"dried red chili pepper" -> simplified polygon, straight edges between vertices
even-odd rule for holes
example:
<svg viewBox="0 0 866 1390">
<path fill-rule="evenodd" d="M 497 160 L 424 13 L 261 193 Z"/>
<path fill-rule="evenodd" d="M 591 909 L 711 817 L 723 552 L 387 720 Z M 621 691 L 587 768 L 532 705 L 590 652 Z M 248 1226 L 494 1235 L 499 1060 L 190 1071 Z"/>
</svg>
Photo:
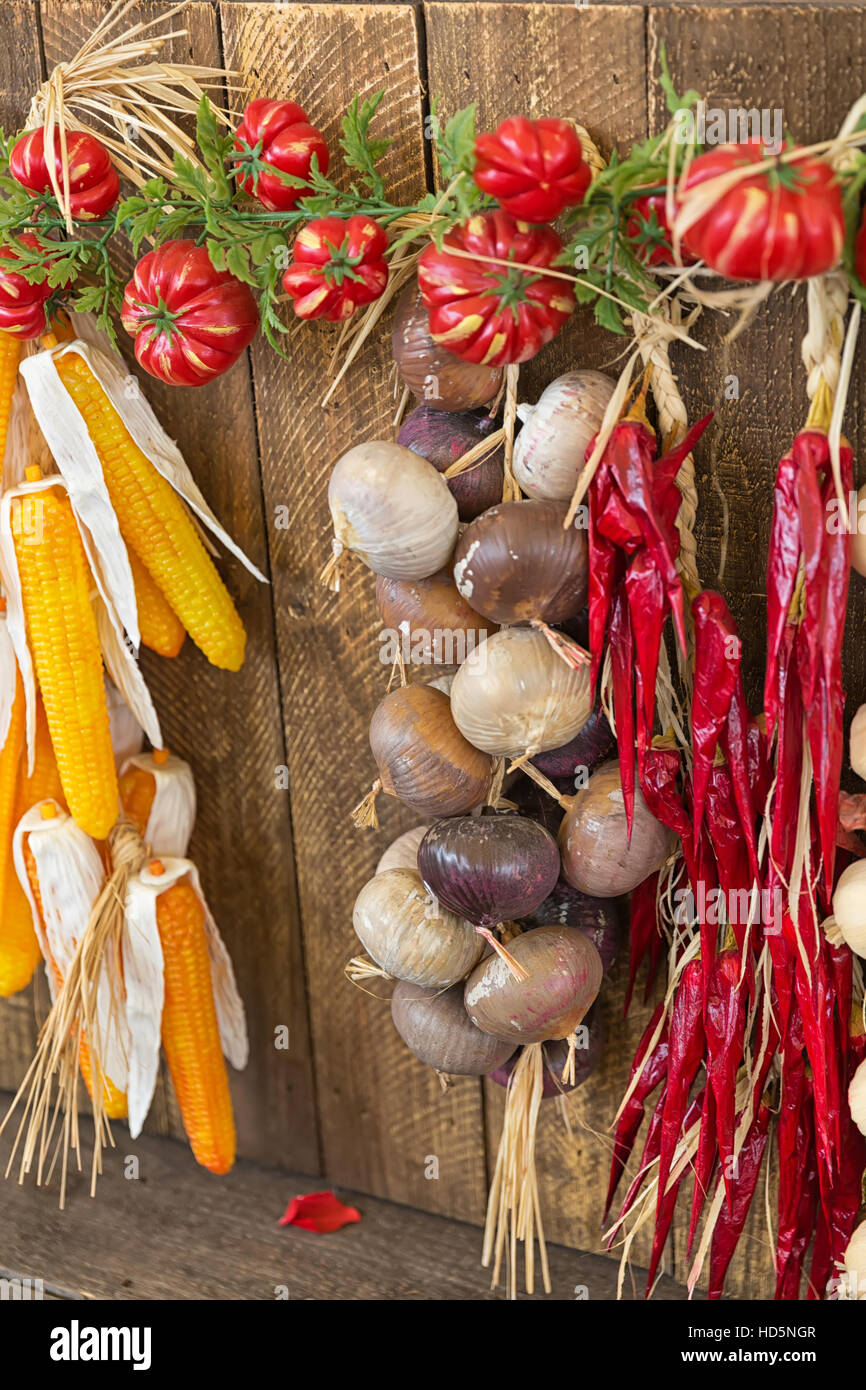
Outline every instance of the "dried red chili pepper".
<svg viewBox="0 0 866 1390">
<path fill-rule="evenodd" d="M 684 1165 L 676 1179 L 668 1185 L 664 1191 L 659 1186 L 657 1212 L 646 1286 L 646 1297 L 650 1294 L 672 1221 L 680 1188 L 686 1175 L 690 1170 L 688 1165 Z M 689 1106 L 682 1121 L 681 1132 L 683 1136 L 697 1123 L 701 1115 L 704 1103 L 704 1090 L 701 1090 Z"/>
<path fill-rule="evenodd" d="M 631 619 L 624 589 L 620 587 L 613 599 L 608 636 L 611 665 L 611 677 L 623 799 L 626 815 L 627 833 L 630 840 L 633 820 L 635 788 L 634 735 L 634 699 Z"/>
<path fill-rule="evenodd" d="M 735 1098 L 737 1073 L 743 1056 L 747 992 L 740 982 L 741 966 L 739 950 L 729 949 L 721 952 L 716 959 L 704 1007 L 704 1027 L 706 1038 L 708 1079 L 715 1100 L 716 1128 L 719 1152 L 729 1209 L 733 1211 L 734 1186 L 732 1177 L 735 1125 Z"/>
<path fill-rule="evenodd" d="M 713 1171 L 716 1165 L 717 1151 L 717 1136 L 715 1118 L 715 1103 L 711 1086 L 707 1086 L 704 1091 L 699 1140 L 693 1163 L 694 1173 L 694 1185 L 689 1227 L 687 1253 L 690 1256 L 701 1212 L 710 1190 Z"/>
<path fill-rule="evenodd" d="M 657 970 L 662 944 L 662 935 L 659 928 L 657 910 L 658 881 L 659 877 L 657 872 L 651 875 L 633 890 L 630 907 L 629 947 L 630 951 L 629 976 L 623 1012 L 623 1017 L 627 1016 L 638 971 L 643 960 L 648 957 L 648 968 L 644 999 L 648 998 Z"/>
<path fill-rule="evenodd" d="M 755 1191 L 766 1145 L 771 1112 L 769 1105 L 762 1103 L 755 1118 L 746 1135 L 738 1156 L 734 1185 L 733 1209 L 729 1211 L 723 1204 L 718 1217 L 711 1242 L 708 1299 L 715 1301 L 721 1299 L 727 1270 L 745 1224 Z"/>
<path fill-rule="evenodd" d="M 664 1004 L 658 1004 L 640 1040 L 630 1072 L 629 1083 L 640 1073 L 638 1081 L 617 1122 L 608 1191 L 602 1221 L 606 1220 L 614 1194 L 630 1156 L 645 1113 L 645 1102 L 667 1073 L 669 1048 L 667 1024 L 663 1029 L 651 1053 L 649 1048 L 663 1013 Z"/>
<path fill-rule="evenodd" d="M 836 1261 L 841 1261 L 855 1226 L 860 1207 L 863 1175 L 866 1168 L 866 1138 L 851 1120 L 846 1096 L 843 1103 L 845 1111 L 839 1173 L 831 1193 L 819 1203 L 817 1228 L 807 1291 L 807 1299 L 820 1299 L 826 1295 L 828 1283 L 836 1272 Z M 860 1034 L 849 1038 L 847 1081 L 851 1080 L 857 1068 L 866 1056 L 866 1035 Z"/>
<path fill-rule="evenodd" d="M 782 1111 L 779 1123 L 779 1205 L 776 1256 L 777 1281 L 775 1295 L 776 1300 L 789 1301 L 798 1299 L 804 1257 L 813 1233 L 817 1198 L 818 1177 L 814 1142 L 815 1126 L 815 1098 L 811 1079 L 798 1070 L 791 1078 L 792 1088 L 796 1088 L 796 1094 L 790 1101 L 786 1099 L 783 1086 Z M 784 1115 L 786 1132 L 783 1148 L 782 1131 Z"/>
<path fill-rule="evenodd" d="M 660 1211 L 675 1149 L 680 1136 L 683 1119 L 686 1111 L 689 1091 L 704 1057 L 705 1041 L 702 1013 L 703 997 L 702 965 L 699 958 L 694 958 L 684 967 L 674 1002 L 669 1032 L 669 1057 L 667 1091 L 663 1118 L 659 1165 L 658 1211 Z"/>
</svg>

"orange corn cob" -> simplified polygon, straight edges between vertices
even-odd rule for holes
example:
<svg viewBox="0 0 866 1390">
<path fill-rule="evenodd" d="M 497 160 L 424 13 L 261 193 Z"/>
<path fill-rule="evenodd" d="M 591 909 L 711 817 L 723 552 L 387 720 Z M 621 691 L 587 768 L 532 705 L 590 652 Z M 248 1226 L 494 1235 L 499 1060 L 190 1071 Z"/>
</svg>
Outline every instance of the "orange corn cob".
<svg viewBox="0 0 866 1390">
<path fill-rule="evenodd" d="M 92 578 L 69 499 L 58 487 L 25 497 L 12 525 L 28 633 L 64 794 L 74 820 L 95 839 L 104 839 L 118 817 L 118 793 L 96 620 L 90 598 Z M 28 481 L 35 481 L 41 470 L 32 467 L 27 470 Z"/>
<path fill-rule="evenodd" d="M 146 829 L 150 816 L 156 792 L 156 779 L 147 769 L 132 765 L 119 777 L 121 806 L 133 822 L 140 836 L 145 837 Z M 169 756 L 169 749 L 155 749 L 151 757 L 157 765 L 166 762 Z"/>
<path fill-rule="evenodd" d="M 136 445 L 119 415 L 80 353 L 67 353 L 54 359 L 59 376 L 85 422 L 101 463 L 108 491 L 126 545 L 137 554 L 188 633 L 213 665 L 233 670 L 239 669 L 244 658 L 245 632 L 240 618 L 181 497 Z"/>
<path fill-rule="evenodd" d="M 188 878 L 183 878 L 156 897 L 156 914 L 164 961 L 165 994 L 162 1019 L 162 1043 L 186 1131 L 196 1160 L 212 1172 L 222 1175 L 231 1169 L 235 1155 L 235 1129 L 225 1061 L 222 1053 L 212 987 L 211 972 L 202 905 Z M 162 865 L 157 860 L 149 866 L 153 875 L 162 872 Z"/>
<path fill-rule="evenodd" d="M 18 369 L 22 353 L 22 344 L 20 340 L 7 332 L 0 330 L 0 469 L 2 469 L 14 390 L 16 385 Z"/>
<path fill-rule="evenodd" d="M 169 659 L 178 655 L 186 637 L 186 631 L 165 597 L 134 550 L 128 549 L 128 555 L 134 584 L 139 627 L 142 645 Z"/>
<path fill-rule="evenodd" d="M 105 1112 L 109 1119 L 124 1119 L 128 1113 L 126 1093 L 118 1089 L 109 1077 L 105 1077 L 103 1083 Z M 29 834 L 24 837 L 23 851 L 29 883 L 38 912 L 44 935 L 45 927 L 41 892 L 35 860 L 29 842 Z M 92 1099 L 92 1067 L 89 1047 L 83 1031 L 79 1046 L 79 1066 L 89 1094 Z M 55 960 L 51 957 L 49 962 L 56 991 L 58 995 L 63 985 L 63 976 Z M 43 815 L 49 818 L 56 813 L 49 800 L 43 808 Z"/>
<path fill-rule="evenodd" d="M 16 669 L 16 687 L 7 737 L 0 753 L 0 996 L 8 997 L 22 989 L 29 983 L 41 954 L 33 923 L 29 904 L 15 872 L 12 847 L 18 785 L 25 739 L 25 696 L 20 676 Z"/>
</svg>

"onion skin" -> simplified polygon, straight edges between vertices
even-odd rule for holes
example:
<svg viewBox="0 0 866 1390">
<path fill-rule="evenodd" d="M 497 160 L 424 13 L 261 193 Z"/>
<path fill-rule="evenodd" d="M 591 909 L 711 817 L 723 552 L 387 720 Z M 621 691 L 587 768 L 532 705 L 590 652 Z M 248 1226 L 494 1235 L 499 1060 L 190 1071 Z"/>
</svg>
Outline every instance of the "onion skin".
<svg viewBox="0 0 866 1390">
<path fill-rule="evenodd" d="M 603 1017 L 598 1007 L 594 1004 L 580 1025 L 588 1029 L 588 1045 L 584 1048 L 576 1047 L 574 1055 L 575 1079 L 573 1083 L 564 1083 L 561 1078 L 568 1056 L 568 1043 L 564 1040 L 558 1040 L 542 1044 L 543 1060 L 543 1080 L 542 1099 L 549 1099 L 572 1092 L 580 1086 L 595 1069 L 603 1054 L 604 1036 Z M 519 1050 L 489 1074 L 490 1080 L 503 1087 L 507 1087 L 520 1053 Z"/>
<path fill-rule="evenodd" d="M 430 827 L 424 824 L 405 831 L 390 843 L 378 861 L 375 872 L 379 874 L 393 868 L 402 868 L 417 872 L 417 851 L 422 839 Z"/>
<path fill-rule="evenodd" d="M 414 280 L 403 291 L 397 301 L 392 328 L 392 351 L 402 383 L 430 409 L 451 412 L 466 411 L 487 404 L 495 398 L 501 385 L 502 369 L 464 362 L 433 341 L 429 329 L 429 318 Z"/>
<path fill-rule="evenodd" d="M 563 374 L 546 387 L 535 407 L 520 406 L 518 412 L 525 423 L 515 443 L 513 466 L 514 475 L 523 491 L 533 498 L 568 501 L 573 494 L 588 445 L 600 428 L 605 411 L 616 385 L 611 379 L 599 372 L 578 370 Z"/>
<path fill-rule="evenodd" d="M 449 561 L 457 538 L 458 525 L 457 506 L 442 476 L 419 455 L 394 443 L 374 440 L 358 445 L 341 456 L 333 470 L 329 484 L 328 499 L 336 540 L 377 574 L 396 579 L 423 579 L 433 574 Z"/>
<path fill-rule="evenodd" d="M 476 925 L 492 928 L 507 920 L 518 919 L 535 910 L 551 891 L 559 876 L 559 853 L 552 835 L 535 821 L 515 815 L 494 813 L 439 821 L 431 827 L 418 849 L 418 869 L 427 888 L 441 903 Z"/>
<path fill-rule="evenodd" d="M 476 966 L 466 983 L 464 999 L 467 1012 L 476 1026 L 504 1040 L 523 1045 L 567 1037 L 578 1025 L 598 995 L 603 976 L 602 963 L 598 952 L 585 933 L 557 926 L 545 925 L 518 936 L 509 943 L 508 949 L 517 962 L 528 972 L 528 978 L 517 981 L 499 955 L 489 957 Z"/>
<path fill-rule="evenodd" d="M 370 728 L 370 743 L 384 791 L 398 798 L 418 815 L 432 819 L 465 813 L 483 801 L 490 781 L 491 767 L 490 759 L 470 744 L 455 726 L 448 696 L 430 686 L 412 685 L 397 688 L 384 697 L 374 713 Z"/>
<path fill-rule="evenodd" d="M 578 891 L 561 877 L 547 898 L 522 924 L 527 927 L 554 924 L 584 931 L 589 936 L 601 957 L 604 974 L 608 974 L 616 957 L 621 933 L 621 905 L 618 900 L 592 897 Z"/>
<path fill-rule="evenodd" d="M 408 634 L 412 663 L 427 665 L 459 665 L 468 651 L 496 630 L 496 626 L 474 611 L 457 590 L 448 564 L 427 579 L 400 580 L 378 576 L 376 587 L 376 597 L 382 619 L 386 627 Z"/>
<path fill-rule="evenodd" d="M 421 987 L 406 981 L 399 981 L 392 994 L 391 1013 L 396 1030 L 410 1051 L 422 1062 L 446 1075 L 481 1076 L 506 1063 L 514 1050 L 511 1043 L 502 1041 L 484 1033 L 473 1024 L 466 1013 L 463 1001 L 463 986 L 459 983 L 444 991 Z"/>
<path fill-rule="evenodd" d="M 532 628 L 513 627 L 494 634 L 464 661 L 454 680 L 451 695 L 453 717 L 459 729 L 472 744 L 488 753 L 499 755 L 534 755 L 568 742 L 585 724 L 593 707 L 587 665 L 573 671 L 552 648 L 542 632 Z"/>
<path fill-rule="evenodd" d="M 587 786 L 576 793 L 564 817 L 559 834 L 563 875 L 570 884 L 582 892 L 598 898 L 613 898 L 629 892 L 664 863 L 672 842 L 672 833 L 650 813 L 638 787 L 635 792 L 633 832 L 630 845 L 627 836 L 627 824 L 618 762 L 612 761 L 604 764 L 593 773 Z"/>
<path fill-rule="evenodd" d="M 444 411 L 425 404 L 418 407 L 405 418 L 397 437 L 397 442 L 421 455 L 439 471 L 443 472 L 472 448 L 481 442 L 494 427 L 494 422 L 486 412 L 480 410 L 460 413 Z M 460 520 L 467 523 L 501 500 L 503 485 L 504 445 L 500 445 L 484 459 L 445 481 L 457 503 Z"/>
<path fill-rule="evenodd" d="M 565 745 L 539 754 L 530 761 L 546 776 L 553 779 L 571 779 L 573 789 L 573 780 L 580 768 L 591 771 L 609 756 L 615 746 L 614 737 L 604 713 L 599 709 L 594 709 L 580 731 Z"/>
<path fill-rule="evenodd" d="M 563 529 L 568 504 L 554 501 L 509 501 L 492 507 L 469 525 L 458 541 L 454 556 L 454 576 L 458 590 L 476 610 L 497 623 L 520 623 L 538 619 L 553 625 L 577 616 L 586 605 L 588 580 L 586 531 L 574 525 Z"/>
<path fill-rule="evenodd" d="M 353 923 L 356 934 L 370 957 L 392 976 L 426 987 L 448 987 L 463 979 L 481 957 L 486 944 L 470 924 L 436 904 L 427 892 L 417 872 L 396 868 L 376 875 L 364 885 L 354 904 Z"/>
</svg>

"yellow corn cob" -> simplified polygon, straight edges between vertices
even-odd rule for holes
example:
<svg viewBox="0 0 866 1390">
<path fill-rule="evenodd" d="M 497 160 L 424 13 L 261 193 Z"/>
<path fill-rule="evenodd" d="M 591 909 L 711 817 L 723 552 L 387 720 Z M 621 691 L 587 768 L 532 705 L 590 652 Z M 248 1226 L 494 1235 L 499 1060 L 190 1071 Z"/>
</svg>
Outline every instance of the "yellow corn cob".
<svg viewBox="0 0 866 1390">
<path fill-rule="evenodd" d="M 145 837 L 146 831 L 156 792 L 156 779 L 147 769 L 132 765 L 119 777 L 120 805 L 133 822 L 140 836 Z M 155 749 L 152 755 L 153 762 L 158 765 L 166 762 L 169 756 L 169 749 Z"/>
<path fill-rule="evenodd" d="M 214 666 L 238 670 L 244 658 L 245 628 L 180 496 L 134 443 L 121 418 L 79 353 L 67 353 L 54 361 L 61 380 L 84 420 L 101 463 L 108 491 L 126 545 L 138 555 L 188 633 Z"/>
<path fill-rule="evenodd" d="M 196 1160 L 213 1173 L 224 1174 L 232 1168 L 235 1155 L 235 1129 L 227 1075 L 218 1029 L 202 905 L 189 879 L 182 879 L 157 896 L 156 914 L 164 961 L 165 994 L 162 1021 L 162 1043 L 186 1131 Z M 150 865 L 151 874 L 163 871 L 158 860 Z"/>
<path fill-rule="evenodd" d="M 63 791 L 71 813 L 81 828 L 96 839 L 104 839 L 118 817 L 118 793 L 96 620 L 90 599 L 91 575 L 69 499 L 58 487 L 33 494 L 16 514 L 13 535 L 28 633 Z M 28 481 L 35 481 L 40 469 L 27 468 Z"/>
<path fill-rule="evenodd" d="M 128 1113 L 126 1094 L 117 1088 L 110 1078 L 105 1077 L 103 1083 L 105 1112 L 109 1119 L 123 1119 Z M 29 842 L 29 835 L 24 835 L 23 851 L 29 883 L 38 912 L 44 935 L 45 929 L 41 892 L 35 860 Z M 92 1069 L 89 1046 L 82 1031 L 79 1047 L 79 1066 L 89 1094 L 92 1099 Z M 63 985 L 63 976 L 52 955 L 49 962 L 56 991 L 58 995 Z M 44 814 L 49 817 L 55 813 L 50 801 L 45 804 Z"/>
<path fill-rule="evenodd" d="M 32 807 L 44 801 L 53 800 L 63 809 L 67 809 L 50 735 L 43 700 L 37 693 L 35 727 L 33 772 L 28 775 L 26 759 L 22 757 L 22 768 L 18 790 L 15 823 Z"/>
<path fill-rule="evenodd" d="M 133 550 L 129 548 L 128 555 L 134 584 L 137 612 L 141 641 L 144 646 L 165 657 L 172 658 L 178 655 L 186 637 L 185 629 L 147 569 Z"/>
<path fill-rule="evenodd" d="M 29 904 L 16 875 L 12 854 L 12 837 L 16 822 L 15 816 L 18 784 L 25 738 L 25 696 L 20 676 L 16 671 L 16 687 L 8 733 L 0 755 L 0 996 L 8 997 L 22 989 L 29 983 L 41 954 L 33 923 Z"/>
<path fill-rule="evenodd" d="M 22 344 L 20 340 L 7 332 L 0 330 L 0 468 L 2 466 L 11 411 L 12 400 L 17 378 L 18 369 L 22 353 Z"/>
</svg>

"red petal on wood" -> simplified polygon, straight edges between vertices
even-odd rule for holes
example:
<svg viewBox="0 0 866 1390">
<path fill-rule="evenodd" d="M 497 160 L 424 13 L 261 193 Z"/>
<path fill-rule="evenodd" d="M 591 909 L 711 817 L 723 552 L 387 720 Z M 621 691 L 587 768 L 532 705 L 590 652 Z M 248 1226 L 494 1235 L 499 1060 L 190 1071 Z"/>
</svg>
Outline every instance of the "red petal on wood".
<svg viewBox="0 0 866 1390">
<path fill-rule="evenodd" d="M 295 1197 L 290 1201 L 285 1213 L 278 1223 L 283 1226 L 291 1225 L 317 1233 L 333 1233 L 348 1224 L 360 1222 L 362 1218 L 357 1210 L 341 1202 L 333 1191 L 329 1190 Z"/>
</svg>

